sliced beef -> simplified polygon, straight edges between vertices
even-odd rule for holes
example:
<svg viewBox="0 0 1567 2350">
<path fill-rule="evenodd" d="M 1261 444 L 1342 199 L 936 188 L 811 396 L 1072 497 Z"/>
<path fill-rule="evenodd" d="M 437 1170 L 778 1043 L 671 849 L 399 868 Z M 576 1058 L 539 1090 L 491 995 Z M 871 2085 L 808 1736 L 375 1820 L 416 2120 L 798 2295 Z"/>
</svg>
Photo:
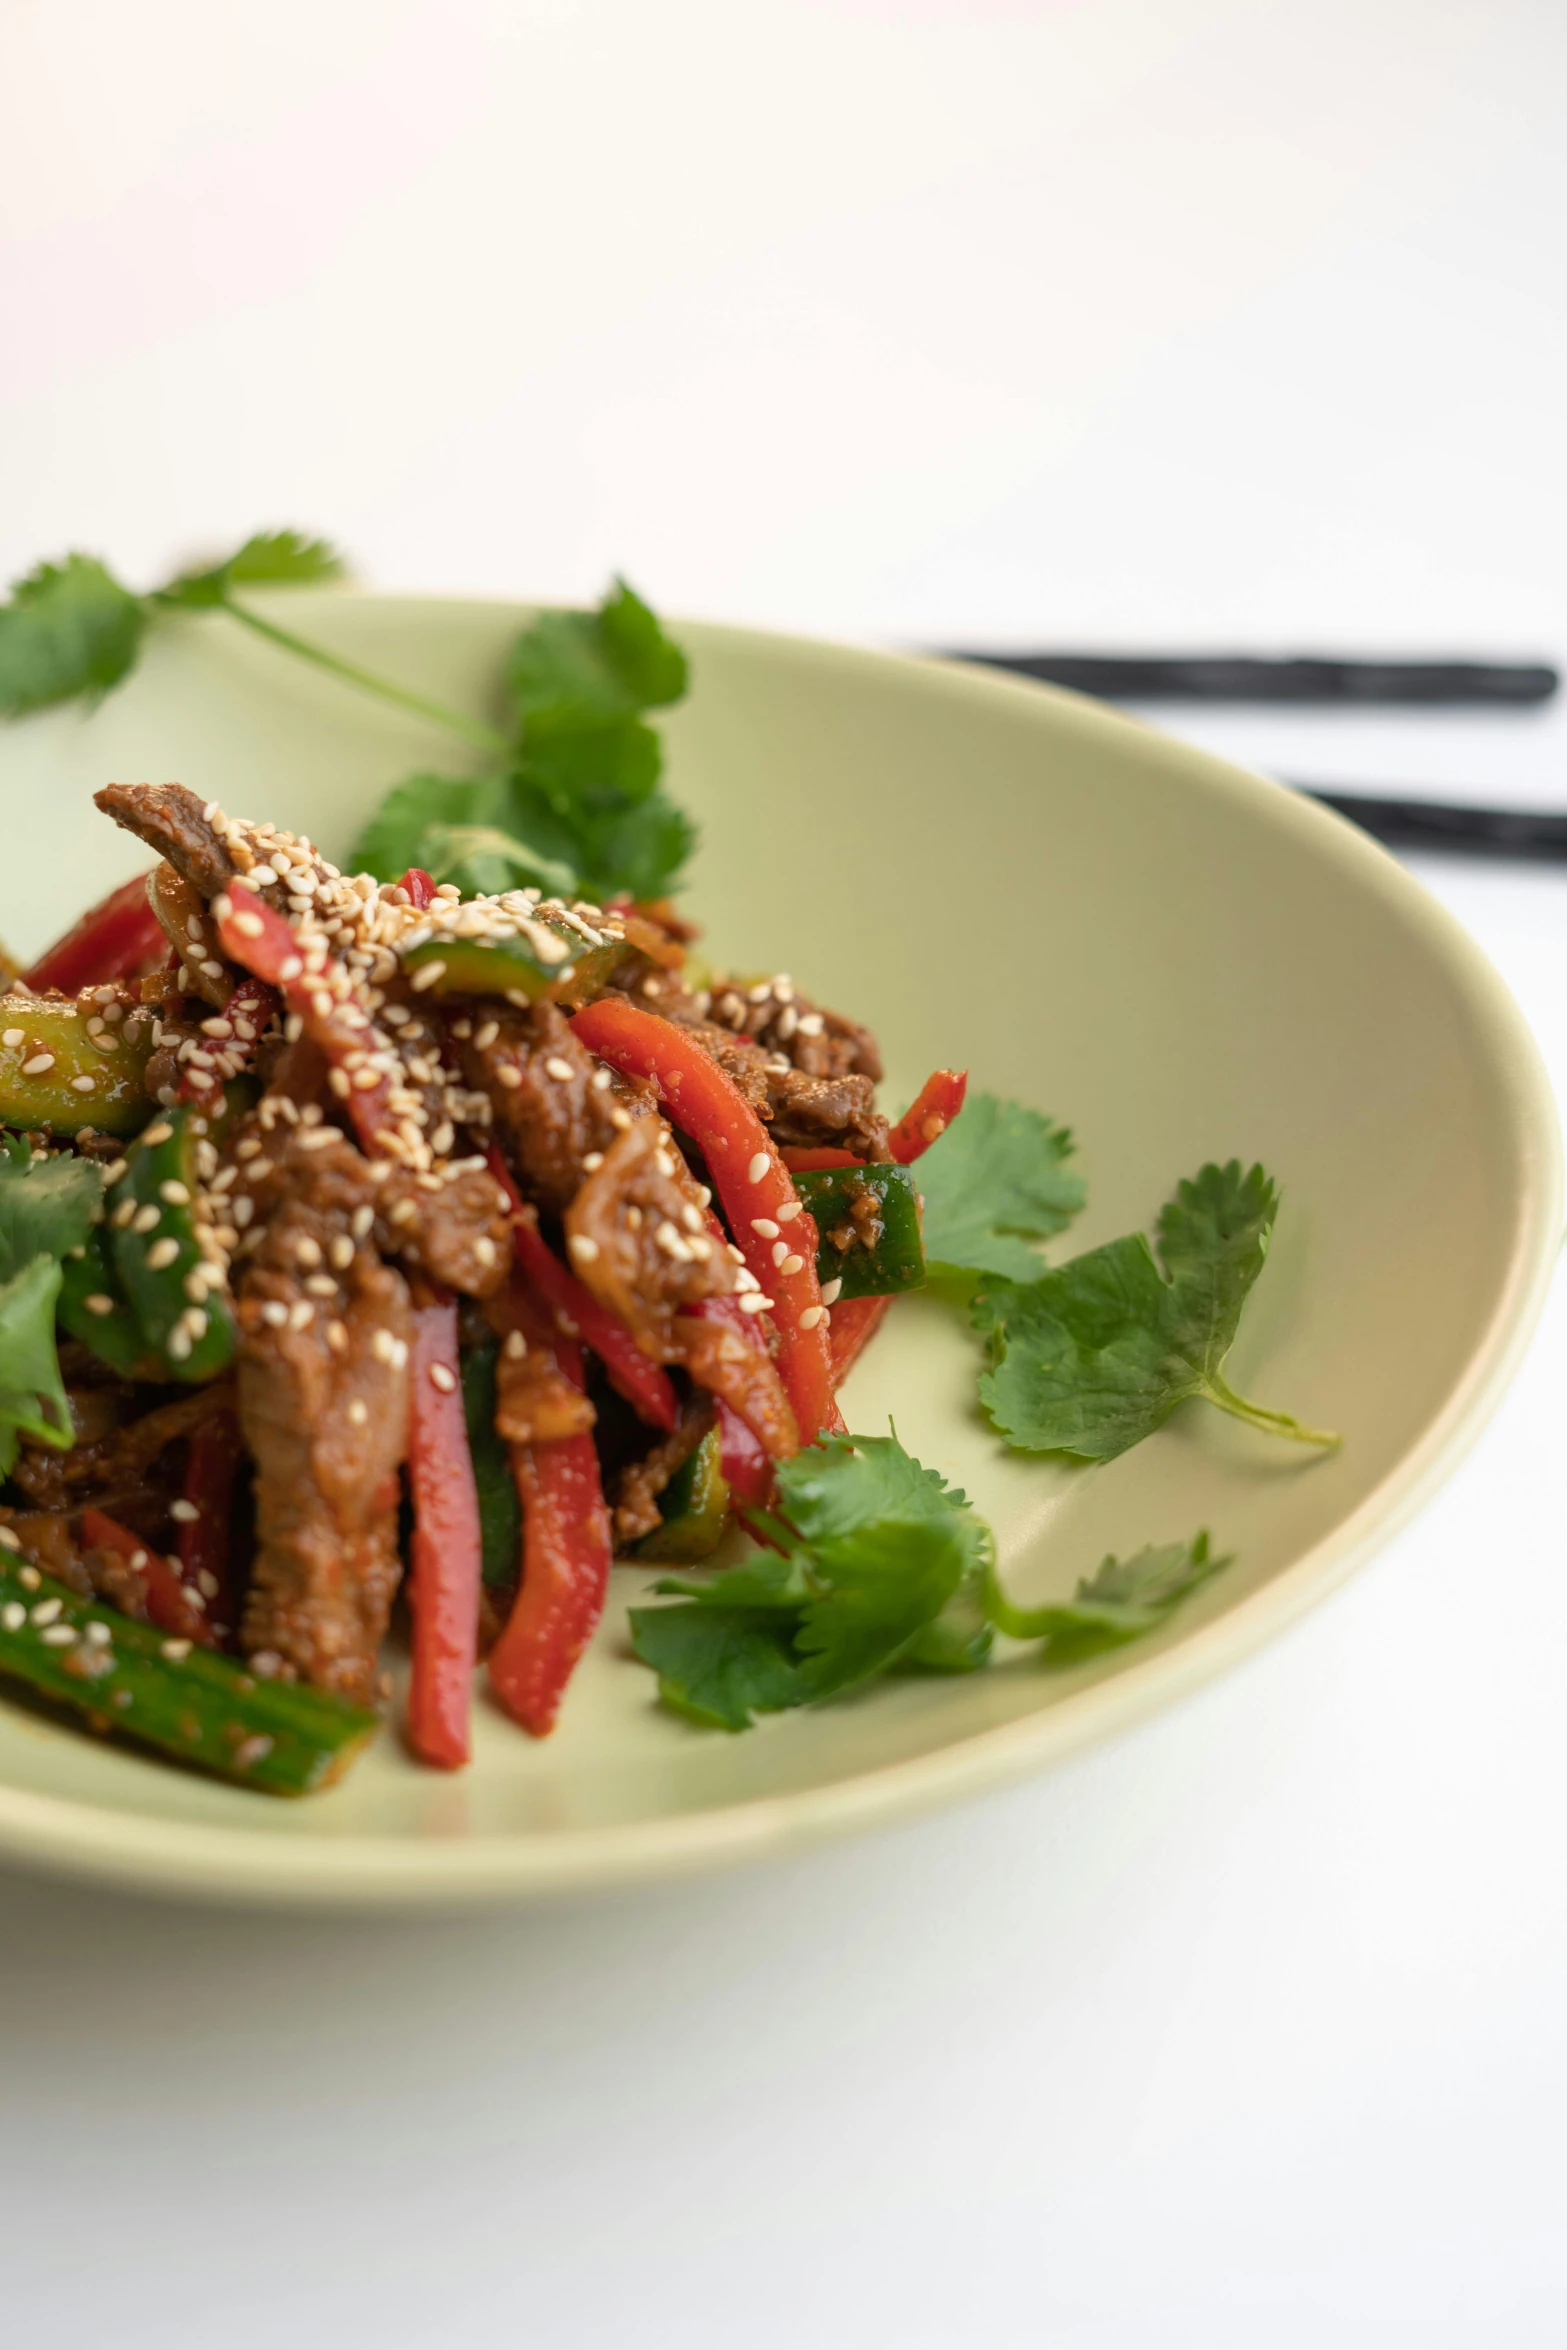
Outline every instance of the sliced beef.
<svg viewBox="0 0 1567 2350">
<path fill-rule="evenodd" d="M 546 1347 L 530 1344 L 522 1331 L 512 1326 L 507 1332 L 497 1361 L 495 1429 L 507 1442 L 520 1445 L 558 1441 L 590 1432 L 596 1420 L 593 1402 L 558 1371 Z"/>
<path fill-rule="evenodd" d="M 11 1480 L 39 1510 L 69 1510 L 89 1501 L 130 1524 L 139 1513 L 127 1514 L 127 1506 L 150 1489 L 165 1502 L 173 1487 L 157 1477 L 158 1466 L 168 1449 L 214 1413 L 232 1408 L 233 1392 L 225 1380 L 186 1393 L 132 1418 L 90 1434 L 90 1421 L 70 1451 L 59 1451 L 24 1441 Z M 78 1419 L 84 1406 L 74 1405 L 72 1419 Z"/>
<path fill-rule="evenodd" d="M 150 878 L 149 899 L 158 923 L 180 959 L 178 977 L 183 991 L 200 997 L 216 1010 L 227 1003 L 242 974 L 222 957 L 215 928 L 201 894 L 166 861 L 155 868 Z"/>
<path fill-rule="evenodd" d="M 541 1003 L 525 1011 L 506 1006 L 476 1008 L 472 1035 L 463 1044 L 464 1068 L 469 1084 L 485 1093 L 494 1106 L 496 1128 L 530 1195 L 550 1212 L 562 1213 L 577 1193 L 587 1160 L 608 1151 L 621 1131 L 652 1108 L 648 1091 L 613 1080 L 579 1045 L 559 1008 Z"/>
<path fill-rule="evenodd" d="M 793 1413 L 761 1337 L 707 1316 L 742 1285 L 734 1260 L 711 1230 L 701 1195 L 661 1119 L 645 1118 L 627 1128 L 584 1181 L 564 1219 L 569 1259 L 579 1279 L 628 1327 L 640 1348 L 653 1359 L 684 1366 L 695 1382 L 728 1401 L 772 1452 L 790 1452 L 797 1440 Z"/>
<path fill-rule="evenodd" d="M 95 805 L 161 855 L 206 900 L 228 888 L 236 868 L 226 842 L 203 813 L 204 802 L 182 785 L 110 785 L 95 794 Z"/>
<path fill-rule="evenodd" d="M 376 1233 L 385 1253 L 398 1255 L 410 1269 L 468 1296 L 483 1299 L 496 1293 L 507 1279 L 513 1255 L 509 1200 L 485 1170 L 469 1166 L 447 1177 L 415 1177 L 396 1169 L 380 1189 Z"/>
<path fill-rule="evenodd" d="M 779 1144 L 810 1148 L 827 1146 L 845 1149 L 861 1159 L 884 1161 L 889 1156 L 887 1120 L 873 1108 L 875 1077 L 868 1072 L 811 1075 L 749 1037 L 694 1014 L 681 1018 L 677 1006 L 665 1000 L 657 1007 L 684 1027 L 731 1079 Z"/>
<path fill-rule="evenodd" d="M 245 1652 L 279 1660 L 282 1671 L 362 1703 L 375 1697 L 378 1652 L 401 1571 L 397 1544 L 398 1470 L 406 1445 L 411 1307 L 406 1281 L 365 1243 L 375 1192 L 364 1163 L 332 1129 L 332 1139 L 315 1150 L 296 1142 L 285 1195 L 269 1218 L 240 1276 L 238 1401 L 242 1431 L 256 1468 L 257 1548 L 243 1628 Z"/>
</svg>

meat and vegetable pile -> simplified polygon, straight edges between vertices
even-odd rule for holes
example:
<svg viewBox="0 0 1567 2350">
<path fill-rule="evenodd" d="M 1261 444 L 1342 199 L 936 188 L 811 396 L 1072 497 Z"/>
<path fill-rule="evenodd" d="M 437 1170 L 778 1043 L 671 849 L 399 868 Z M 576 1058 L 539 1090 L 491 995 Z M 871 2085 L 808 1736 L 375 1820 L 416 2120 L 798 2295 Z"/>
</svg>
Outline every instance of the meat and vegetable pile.
<svg viewBox="0 0 1567 2350">
<path fill-rule="evenodd" d="M 998 1438 L 1020 1451 L 1105 1462 L 1199 1398 L 1274 1436 L 1337 1441 L 1235 1394 L 1222 1368 L 1272 1233 L 1279 1195 L 1262 1169 L 1211 1165 L 1178 1186 L 1157 1224 L 1051 1268 L 1038 1251 L 1083 1205 L 1066 1130 L 940 1069 L 895 1124 L 876 1107 L 879 1051 L 867 1028 L 808 999 L 787 976 L 713 972 L 665 894 L 694 836 L 657 787 L 657 742 L 641 713 L 684 690 L 684 661 L 623 585 L 595 615 L 542 615 L 518 641 L 509 675 L 520 724 L 491 778 L 416 778 L 387 796 L 360 845 L 375 873 L 343 874 L 309 842 L 173 786 L 108 786 L 97 805 L 159 860 L 94 909 L 0 997 L 0 1675 L 89 1723 L 255 1788 L 295 1795 L 332 1782 L 382 1721 L 387 1633 L 408 1642 L 405 1743 L 426 1764 L 465 1764 L 476 1686 L 533 1736 L 549 1732 L 605 1605 L 613 1559 L 686 1568 L 631 1614 L 632 1647 L 673 1712 L 724 1729 L 845 1694 L 884 1674 L 972 1672 L 1002 1635 L 1067 1664 L 1150 1631 L 1223 1564 L 1203 1534 L 1102 1563 L 1068 1601 L 1023 1610 L 1002 1592 L 989 1528 L 895 1437 L 846 1434 L 836 1391 L 895 1296 L 926 1283 L 966 1310 L 985 1347 L 977 1398 Z M 113 684 L 162 607 L 224 607 L 251 577 L 319 576 L 325 551 L 285 533 L 139 601 L 83 557 L 39 572 L 0 612 L 0 677 L 16 710 Z M 63 647 L 117 643 L 115 675 L 59 671 Z"/>
</svg>

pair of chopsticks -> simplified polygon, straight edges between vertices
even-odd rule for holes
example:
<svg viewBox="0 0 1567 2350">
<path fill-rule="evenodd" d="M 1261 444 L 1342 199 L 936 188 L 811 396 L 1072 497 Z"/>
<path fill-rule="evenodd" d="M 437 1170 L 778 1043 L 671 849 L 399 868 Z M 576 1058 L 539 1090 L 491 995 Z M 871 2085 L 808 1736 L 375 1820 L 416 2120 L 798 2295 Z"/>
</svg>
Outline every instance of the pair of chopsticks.
<svg viewBox="0 0 1567 2350">
<path fill-rule="evenodd" d="M 958 651 L 948 655 L 1119 702 L 1245 703 L 1347 710 L 1381 707 L 1514 710 L 1536 707 L 1554 696 L 1560 682 L 1557 670 L 1543 663 L 1495 663 L 1460 660 L 1381 661 L 1323 657 L 1192 656 Z M 1300 782 L 1295 786 L 1392 847 L 1440 849 L 1508 858 L 1567 860 L 1567 814 L 1374 794 Z"/>
</svg>

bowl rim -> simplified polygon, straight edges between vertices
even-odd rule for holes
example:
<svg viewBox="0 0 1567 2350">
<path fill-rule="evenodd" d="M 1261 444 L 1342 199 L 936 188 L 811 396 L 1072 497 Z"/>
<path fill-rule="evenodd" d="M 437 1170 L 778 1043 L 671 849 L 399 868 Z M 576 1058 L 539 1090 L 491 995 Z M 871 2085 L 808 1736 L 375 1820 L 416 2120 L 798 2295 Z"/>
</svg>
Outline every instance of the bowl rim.
<svg viewBox="0 0 1567 2350">
<path fill-rule="evenodd" d="M 1337 1587 L 1420 1510 L 1473 1443 L 1518 1369 L 1545 1301 L 1563 1234 L 1563 1156 L 1554 1092 L 1533 1035 L 1500 974 L 1458 921 L 1389 853 L 1348 821 L 1296 792 L 1081 695 L 966 663 L 706 621 L 671 620 L 673 632 L 837 670 L 919 678 L 971 704 L 1041 713 L 1090 739 L 1131 732 L 1188 786 L 1256 807 L 1379 899 L 1391 918 L 1416 931 L 1462 993 L 1511 1104 L 1519 1151 L 1518 1203 L 1507 1266 L 1470 1359 L 1431 1426 L 1340 1525 L 1244 1600 L 1169 1646 L 1151 1651 L 1045 1709 L 877 1769 L 781 1795 L 606 1827 L 465 1837 L 461 1842 L 250 1831 L 171 1820 L 0 1784 L 0 1859 L 109 1886 L 238 1905 L 335 1912 L 492 1906 L 636 1883 L 728 1865 L 908 1817 L 1016 1779 L 1147 1718 L 1254 1651 Z M 333 591 L 290 595 L 289 609 L 330 601 L 491 612 L 532 610 L 523 599 Z"/>
</svg>

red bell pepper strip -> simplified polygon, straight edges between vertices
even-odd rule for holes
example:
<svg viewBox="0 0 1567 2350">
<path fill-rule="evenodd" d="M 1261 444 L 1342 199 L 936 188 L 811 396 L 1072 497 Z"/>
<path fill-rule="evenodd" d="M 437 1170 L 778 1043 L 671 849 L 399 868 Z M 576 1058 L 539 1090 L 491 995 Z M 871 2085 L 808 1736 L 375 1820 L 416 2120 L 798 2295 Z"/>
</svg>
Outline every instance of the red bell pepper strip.
<svg viewBox="0 0 1567 2350">
<path fill-rule="evenodd" d="M 777 1370 L 795 1412 L 803 1442 L 844 1427 L 833 1396 L 827 1308 L 823 1305 L 815 1264 L 817 1237 L 811 1218 L 797 1212 L 780 1219 L 779 1209 L 799 1210 L 796 1190 L 761 1122 L 730 1079 L 684 1030 L 617 997 L 604 997 L 576 1014 L 571 1023 L 580 1044 L 623 1074 L 656 1080 L 669 1119 L 701 1149 L 736 1245 L 771 1304 L 780 1340 Z M 790 1239 L 791 1271 L 773 1263 L 774 1240 L 754 1230 L 756 1218 L 773 1223 Z"/>
<path fill-rule="evenodd" d="M 258 978 L 248 976 L 241 980 L 223 1007 L 223 1016 L 232 1024 L 233 1036 L 218 1040 L 227 1063 L 251 1061 L 257 1044 L 281 1008 L 277 991 Z M 177 1094 L 182 1102 L 205 1103 L 215 1108 L 221 1101 L 224 1081 L 215 1071 L 203 1071 L 188 1063 Z"/>
<path fill-rule="evenodd" d="M 125 1526 L 90 1505 L 82 1510 L 81 1526 L 83 1540 L 87 1547 L 115 1552 L 142 1579 L 148 1618 L 159 1630 L 205 1647 L 216 1647 L 216 1636 L 197 1595 L 189 1590 L 167 1558 Z"/>
<path fill-rule="evenodd" d="M 782 1146 L 779 1152 L 784 1164 L 791 1173 L 810 1172 L 864 1164 L 853 1153 L 831 1146 L 812 1147 L 794 1146 Z"/>
<path fill-rule="evenodd" d="M 21 976 L 34 993 L 52 989 L 75 995 L 85 987 L 128 975 L 163 960 L 167 940 L 148 901 L 146 873 L 122 885 L 86 913 Z"/>
<path fill-rule="evenodd" d="M 531 1735 L 542 1737 L 553 1729 L 568 1680 L 602 1615 L 607 1594 L 613 1544 L 593 1436 L 587 1433 L 552 1442 L 512 1447 L 513 1468 L 523 1509 L 522 1578 L 513 1610 L 487 1662 L 491 1685 L 504 1709 Z M 583 1386 L 581 1347 L 559 1333 L 519 1276 L 506 1299 L 509 1317 L 531 1345 L 548 1348 L 560 1373 L 579 1389 Z"/>
<path fill-rule="evenodd" d="M 532 1286 L 550 1309 L 558 1329 L 567 1322 L 600 1359 L 613 1386 L 648 1424 L 672 1432 L 679 1418 L 678 1397 L 665 1369 L 640 1351 L 631 1332 L 559 1260 L 540 1235 L 535 1211 L 524 1201 L 497 1146 L 491 1144 L 487 1156 L 488 1169 L 510 1200 L 517 1257 Z"/>
<path fill-rule="evenodd" d="M 236 1415 L 231 1412 L 217 1412 L 197 1425 L 189 1440 L 183 1484 L 183 1499 L 197 1514 L 179 1525 L 178 1546 L 182 1581 L 201 1595 L 216 1630 L 231 1631 L 237 1623 L 237 1595 L 232 1568 L 231 1531 L 234 1485 L 245 1452 Z"/>
<path fill-rule="evenodd" d="M 370 1054 L 387 1046 L 358 1001 L 344 965 L 323 946 L 316 946 L 309 962 L 291 925 L 252 891 L 238 890 L 213 900 L 212 909 L 224 954 L 277 991 L 331 1064 L 329 1083 L 346 1108 L 364 1149 L 375 1158 L 398 1145 L 396 1120 L 390 1101 L 393 1080 L 373 1065 Z"/>
<path fill-rule="evenodd" d="M 468 1441 L 460 1376 L 456 1301 L 447 1298 L 414 1311 L 408 1461 L 414 1520 L 410 1552 L 409 1598 L 412 1616 L 412 1666 L 406 1727 L 410 1746 L 420 1759 L 439 1768 L 458 1769 L 470 1759 L 469 1712 L 476 1657 L 482 1549 L 478 1499 Z"/>
<path fill-rule="evenodd" d="M 872 1296 L 845 1301 L 834 1309 L 831 1335 L 835 1383 L 841 1383 L 878 1329 L 893 1300 L 890 1296 Z"/>
<path fill-rule="evenodd" d="M 411 866 L 404 874 L 398 885 L 407 895 L 412 906 L 419 910 L 426 910 L 433 902 L 438 891 L 433 877 L 423 869 Z"/>
<path fill-rule="evenodd" d="M 966 1094 L 967 1073 L 943 1069 L 933 1073 L 903 1116 L 888 1134 L 891 1159 L 900 1164 L 912 1164 L 934 1143 L 961 1111 Z"/>
</svg>

